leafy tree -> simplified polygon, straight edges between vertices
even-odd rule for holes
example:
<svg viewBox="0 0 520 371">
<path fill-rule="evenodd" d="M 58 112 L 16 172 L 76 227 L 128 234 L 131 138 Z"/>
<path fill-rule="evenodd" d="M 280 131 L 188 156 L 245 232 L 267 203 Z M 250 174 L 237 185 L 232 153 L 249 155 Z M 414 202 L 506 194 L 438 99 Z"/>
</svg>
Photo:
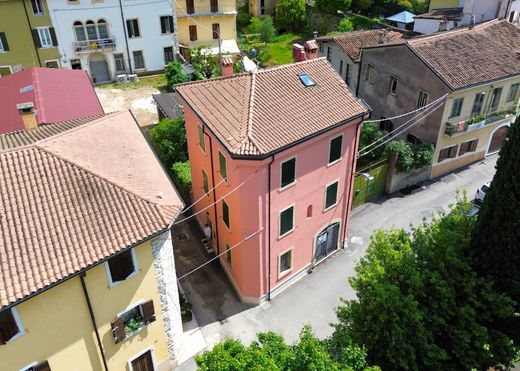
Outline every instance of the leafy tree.
<svg viewBox="0 0 520 371">
<path fill-rule="evenodd" d="M 251 17 L 250 22 L 248 28 L 248 32 L 252 34 L 259 34 L 260 32 L 260 18 L 255 17 Z"/>
<path fill-rule="evenodd" d="M 191 181 L 192 183 L 190 165 L 189 161 L 185 161 L 183 162 L 177 162 L 172 165 L 172 170 L 174 179 L 178 185 L 182 187 L 188 191 L 191 186 Z"/>
<path fill-rule="evenodd" d="M 364 149 L 371 144 L 377 141 L 382 142 L 381 138 L 385 135 L 376 123 L 370 122 L 365 122 L 362 126 L 360 136 L 359 148 L 359 152 L 363 152 Z M 378 160 L 383 157 L 383 154 L 385 150 L 385 146 L 381 146 L 376 148 L 371 152 L 359 158 L 358 163 L 359 166 L 362 166 L 371 162 Z M 368 150 L 372 149 L 371 146 Z"/>
<path fill-rule="evenodd" d="M 520 149 L 520 117 L 511 127 L 496 164 L 496 173 L 479 212 L 477 224 L 472 236 L 472 241 L 468 252 L 472 260 L 472 264 L 478 274 L 492 282 L 495 289 L 516 301 L 515 308 L 517 313 L 520 313 Z M 516 344 L 520 346 L 520 316 L 517 316 L 500 321 L 495 321 L 493 327 L 507 332 L 514 340 Z"/>
<path fill-rule="evenodd" d="M 191 48 L 189 61 L 195 70 L 194 77 L 195 80 L 208 79 L 214 76 L 218 76 L 220 72 L 218 57 L 212 54 L 208 48 L 200 47 L 195 48 Z"/>
<path fill-rule="evenodd" d="M 272 18 L 269 16 L 265 16 L 261 18 L 259 27 L 260 39 L 262 41 L 266 43 L 271 42 L 275 34 L 275 29 L 274 27 Z"/>
<path fill-rule="evenodd" d="M 287 31 L 300 31 L 302 27 L 306 25 L 307 20 L 307 16 L 305 6 L 305 0 L 277 0 L 275 7 L 275 24 L 278 30 Z"/>
<path fill-rule="evenodd" d="M 402 230 L 377 231 L 372 237 L 366 254 L 356 267 L 357 277 L 349 279 L 357 295 L 357 300 L 344 301 L 337 309 L 338 321 L 331 339 L 339 339 L 337 343 L 341 344 L 345 338 L 366 346 L 368 361 L 379 365 L 386 370 L 453 370 L 486 369 L 490 366 L 510 361 L 512 347 L 509 339 L 502 333 L 486 328 L 486 320 L 490 318 L 504 318 L 513 313 L 512 301 L 505 296 L 494 292 L 486 280 L 477 276 L 464 256 L 464 250 L 469 245 L 471 232 L 476 221 L 466 215 L 472 205 L 462 199 L 449 214 L 435 219 L 429 224 L 425 223 L 409 233 Z"/>
<path fill-rule="evenodd" d="M 165 77 L 167 82 L 167 86 L 169 91 L 173 91 L 174 85 L 188 81 L 189 77 L 185 74 L 180 63 L 175 61 L 169 63 L 165 70 Z"/>
<path fill-rule="evenodd" d="M 341 32 L 349 32 L 353 31 L 354 27 L 352 21 L 347 18 L 343 18 L 340 22 L 338 27 L 338 31 Z"/>
<path fill-rule="evenodd" d="M 413 153 L 414 159 L 414 168 L 420 168 L 424 166 L 431 165 L 433 160 L 434 149 L 434 145 L 424 144 L 412 144 L 411 147 Z"/>
<path fill-rule="evenodd" d="M 157 152 L 159 158 L 167 170 L 170 169 L 173 164 L 177 162 L 183 162 L 188 160 L 186 134 L 183 118 L 173 120 L 167 119 L 160 121 L 158 125 L 153 128 L 149 131 L 149 136 L 156 152 Z"/>
<path fill-rule="evenodd" d="M 337 14 L 338 10 L 344 12 L 348 11 L 351 5 L 352 0 L 315 0 L 314 5 L 317 9 L 321 11 L 326 13 Z"/>
</svg>

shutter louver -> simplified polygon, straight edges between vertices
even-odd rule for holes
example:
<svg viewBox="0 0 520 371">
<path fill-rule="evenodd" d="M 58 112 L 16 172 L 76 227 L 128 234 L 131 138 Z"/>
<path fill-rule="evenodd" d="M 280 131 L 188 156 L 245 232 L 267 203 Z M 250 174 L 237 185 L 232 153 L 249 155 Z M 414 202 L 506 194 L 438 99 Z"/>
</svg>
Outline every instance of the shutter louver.
<svg viewBox="0 0 520 371">
<path fill-rule="evenodd" d="M 0 40 L 4 51 L 9 51 L 9 48 L 7 40 L 4 32 L 0 32 Z"/>
<path fill-rule="evenodd" d="M 122 341 L 126 338 L 126 334 L 124 328 L 124 323 L 122 319 L 120 318 L 116 318 L 112 323 L 111 321 L 112 332 L 114 337 L 114 341 L 116 344 Z"/>
<path fill-rule="evenodd" d="M 41 48 L 41 43 L 38 31 L 37 29 L 32 29 L 31 31 L 34 43 L 37 48 Z"/>
<path fill-rule="evenodd" d="M 53 46 L 58 46 L 58 44 L 55 29 L 52 27 L 50 27 L 49 30 Z"/>
<path fill-rule="evenodd" d="M 145 325 L 147 325 L 155 321 L 156 317 L 153 302 L 154 301 L 150 300 L 142 304 L 143 317 Z"/>
<path fill-rule="evenodd" d="M 35 371 L 51 371 L 51 369 L 49 365 L 48 361 L 44 361 L 36 366 L 34 368 Z"/>
</svg>

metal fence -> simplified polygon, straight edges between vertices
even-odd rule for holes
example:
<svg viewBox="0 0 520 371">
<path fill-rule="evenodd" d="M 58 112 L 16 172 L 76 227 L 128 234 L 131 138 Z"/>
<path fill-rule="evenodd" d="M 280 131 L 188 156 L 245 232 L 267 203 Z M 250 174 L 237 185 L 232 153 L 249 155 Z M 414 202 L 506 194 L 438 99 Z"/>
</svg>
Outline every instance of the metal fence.
<svg viewBox="0 0 520 371">
<path fill-rule="evenodd" d="M 366 173 L 371 175 L 375 179 L 369 180 L 364 175 L 356 175 L 354 182 L 353 199 L 352 207 L 354 208 L 361 205 L 367 201 L 376 197 L 384 192 L 388 170 L 388 161 L 385 157 L 385 159 L 369 164 L 366 166 L 357 170 L 356 173 Z"/>
</svg>

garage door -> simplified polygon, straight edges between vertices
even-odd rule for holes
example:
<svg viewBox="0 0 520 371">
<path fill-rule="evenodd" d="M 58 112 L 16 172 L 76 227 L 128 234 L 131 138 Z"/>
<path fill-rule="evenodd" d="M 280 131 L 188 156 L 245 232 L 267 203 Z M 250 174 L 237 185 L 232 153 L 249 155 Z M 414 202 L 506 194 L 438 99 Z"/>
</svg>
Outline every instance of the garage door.
<svg viewBox="0 0 520 371">
<path fill-rule="evenodd" d="M 101 83 L 110 81 L 110 79 L 107 62 L 105 61 L 91 61 L 90 64 L 90 69 L 93 83 L 98 84 L 96 83 Z"/>
<path fill-rule="evenodd" d="M 500 151 L 501 148 L 503 143 L 504 142 L 509 130 L 509 127 L 505 126 L 495 131 L 491 139 L 491 141 L 488 149 L 487 154 L 491 154 Z"/>
</svg>

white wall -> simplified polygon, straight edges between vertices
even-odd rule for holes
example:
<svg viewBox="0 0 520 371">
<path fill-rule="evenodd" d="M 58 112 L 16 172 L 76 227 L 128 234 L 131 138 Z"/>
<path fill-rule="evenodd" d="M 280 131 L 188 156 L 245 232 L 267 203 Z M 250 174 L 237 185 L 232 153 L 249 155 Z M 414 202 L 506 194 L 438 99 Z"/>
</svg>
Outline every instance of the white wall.
<svg viewBox="0 0 520 371">
<path fill-rule="evenodd" d="M 464 15 L 462 19 L 462 25 L 469 25 L 471 21 L 471 15 L 474 14 L 475 16 L 475 22 L 477 23 L 489 20 L 496 18 L 497 14 L 497 9 L 501 4 L 500 0 L 465 0 L 463 10 Z"/>
<path fill-rule="evenodd" d="M 414 25 L 414 31 L 420 33 L 427 34 L 434 33 L 439 31 L 439 27 L 440 21 L 437 19 L 424 19 L 420 18 L 415 20 Z M 449 30 L 455 27 L 455 23 L 453 21 L 449 21 L 446 25 L 446 30 Z"/>
</svg>

